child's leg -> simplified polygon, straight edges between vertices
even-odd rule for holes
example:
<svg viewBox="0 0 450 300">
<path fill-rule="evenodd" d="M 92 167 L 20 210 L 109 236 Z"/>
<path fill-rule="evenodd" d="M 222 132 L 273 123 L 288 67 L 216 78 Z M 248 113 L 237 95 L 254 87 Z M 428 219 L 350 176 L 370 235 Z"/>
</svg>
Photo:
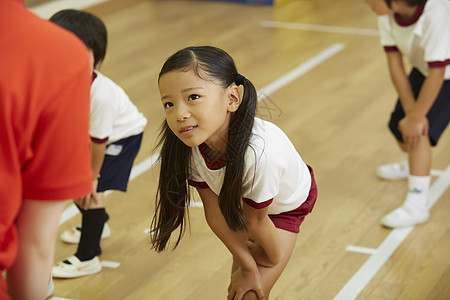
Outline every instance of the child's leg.
<svg viewBox="0 0 450 300">
<path fill-rule="evenodd" d="M 297 234 L 292 232 L 277 228 L 277 232 L 279 233 L 280 239 L 284 249 L 284 258 L 279 264 L 272 268 L 258 266 L 259 271 L 261 276 L 262 285 L 266 299 L 269 299 L 269 295 L 271 290 L 278 279 L 284 270 L 291 256 L 296 242 Z M 243 300 L 251 300 L 253 299 L 258 300 L 256 293 L 251 290 L 244 295 Z M 235 260 L 233 259 L 232 273 L 237 270 L 239 266 Z"/>
<path fill-rule="evenodd" d="M 109 218 L 105 210 L 103 200 L 103 193 L 98 193 L 98 203 L 91 203 L 92 208 L 85 210 L 80 206 L 81 202 L 75 201 L 82 215 L 82 223 L 80 240 L 76 254 L 60 262 L 52 268 L 52 276 L 56 278 L 74 278 L 87 275 L 90 275 L 101 271 L 102 267 L 98 257 L 101 253 L 100 240 L 104 225 Z"/>
<path fill-rule="evenodd" d="M 428 136 L 423 136 L 420 141 L 417 147 L 409 151 L 409 156 L 410 174 L 408 177 L 408 182 L 409 190 L 402 206 L 396 209 L 384 217 L 381 221 L 382 225 L 392 228 L 397 228 L 410 226 L 425 222 L 429 219 L 429 213 L 427 203 L 428 193 L 431 179 L 430 175 L 431 161 L 431 145 Z"/>
<path fill-rule="evenodd" d="M 377 168 L 376 172 L 378 176 L 382 179 L 389 180 L 400 180 L 407 179 L 409 174 L 408 157 L 408 150 L 403 143 L 402 133 L 400 131 L 398 127 L 398 123 L 405 117 L 405 113 L 401 104 L 400 99 L 398 99 L 395 106 L 390 118 L 388 126 L 391 132 L 396 139 L 398 145 L 404 154 L 405 156 L 405 160 L 398 162 L 383 165 Z M 417 69 L 413 68 L 408 77 L 413 93 L 414 97 L 417 98 L 419 94 L 420 90 L 425 78 Z"/>
<path fill-rule="evenodd" d="M 431 155 L 432 157 L 431 149 L 431 145 L 428 136 L 422 136 L 418 145 L 415 149 L 408 151 L 409 156 L 410 174 L 416 176 L 429 176 L 431 167 Z"/>
<path fill-rule="evenodd" d="M 100 240 L 103 229 L 105 223 L 109 218 L 109 217 L 105 210 L 104 201 L 104 193 L 97 193 L 97 203 L 91 202 L 89 209 L 85 210 L 81 210 L 82 214 L 82 221 L 80 242 L 79 242 L 77 251 L 75 255 L 77 257 L 82 261 L 89 260 L 101 254 Z"/>
</svg>

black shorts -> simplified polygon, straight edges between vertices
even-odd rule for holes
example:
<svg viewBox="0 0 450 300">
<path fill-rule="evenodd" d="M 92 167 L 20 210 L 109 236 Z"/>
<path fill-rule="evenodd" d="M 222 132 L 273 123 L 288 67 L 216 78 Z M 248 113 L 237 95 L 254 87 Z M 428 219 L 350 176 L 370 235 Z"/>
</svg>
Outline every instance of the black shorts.
<svg viewBox="0 0 450 300">
<path fill-rule="evenodd" d="M 143 134 L 142 133 L 112 143 L 107 146 L 105 157 L 102 165 L 98 182 L 97 192 L 103 192 L 109 190 L 115 190 L 126 191 L 130 174 L 134 160 L 140 148 Z"/>
<path fill-rule="evenodd" d="M 450 120 L 450 80 L 445 80 L 437 97 L 427 115 L 427 118 L 429 122 L 429 138 L 432 146 L 436 145 L 441 135 L 447 126 Z M 398 128 L 398 124 L 405 116 L 403 109 L 398 98 L 394 111 L 393 110 L 389 124 L 389 128 L 396 138 L 399 141 L 403 143 L 402 135 Z M 413 68 L 409 76 L 409 81 L 411 85 L 414 96 L 416 101 L 423 83 L 426 77 L 422 75 L 422 73 L 415 68 Z"/>
</svg>

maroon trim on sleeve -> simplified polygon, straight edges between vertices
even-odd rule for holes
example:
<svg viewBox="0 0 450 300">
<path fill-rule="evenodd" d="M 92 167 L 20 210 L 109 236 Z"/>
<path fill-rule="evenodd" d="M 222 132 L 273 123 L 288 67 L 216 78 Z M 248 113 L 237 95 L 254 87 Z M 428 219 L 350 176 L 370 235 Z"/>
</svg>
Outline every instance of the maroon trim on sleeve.
<svg viewBox="0 0 450 300">
<path fill-rule="evenodd" d="M 199 182 L 191 180 L 188 180 L 189 185 L 190 185 L 196 188 L 200 189 L 204 189 L 209 188 L 208 184 L 205 182 Z"/>
<path fill-rule="evenodd" d="M 399 52 L 399 48 L 398 50 L 397 46 L 385 46 L 383 47 L 385 52 Z"/>
<path fill-rule="evenodd" d="M 91 136 L 91 141 L 97 143 L 97 144 L 101 144 L 106 143 L 109 139 L 109 137 L 107 137 L 103 139 L 99 139 Z"/>
<path fill-rule="evenodd" d="M 255 202 L 252 200 L 248 198 L 243 198 L 244 203 L 245 203 L 250 206 L 256 209 L 260 209 L 264 208 L 268 206 L 273 202 L 273 198 L 269 200 L 259 203 Z"/>
<path fill-rule="evenodd" d="M 400 26 L 405 27 L 414 24 L 419 18 L 422 14 L 427 0 L 426 0 L 418 6 L 418 7 L 416 11 L 412 17 L 408 19 L 401 19 L 399 15 L 395 13 L 394 16 L 396 23 Z"/>
<path fill-rule="evenodd" d="M 91 84 L 97 77 L 97 75 L 94 71 L 92 74 L 92 79 Z"/>
<path fill-rule="evenodd" d="M 438 61 L 428 62 L 428 66 L 431 68 L 442 67 L 446 67 L 444 66 L 450 65 L 450 59 L 448 59 L 444 61 Z"/>
</svg>

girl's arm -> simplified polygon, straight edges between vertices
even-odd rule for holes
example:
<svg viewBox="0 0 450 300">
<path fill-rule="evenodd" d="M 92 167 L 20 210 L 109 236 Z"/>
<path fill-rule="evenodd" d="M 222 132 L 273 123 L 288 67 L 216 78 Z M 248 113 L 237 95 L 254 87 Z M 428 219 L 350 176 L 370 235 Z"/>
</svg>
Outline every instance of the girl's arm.
<svg viewBox="0 0 450 300">
<path fill-rule="evenodd" d="M 257 255 L 256 257 L 258 264 L 268 267 L 273 267 L 283 260 L 284 254 L 282 244 L 275 226 L 268 216 L 268 207 L 260 209 L 256 209 L 244 203 L 243 209 L 244 211 L 244 216 L 248 223 L 249 236 L 250 240 L 254 241 L 257 246 L 261 247 L 264 252 L 264 260 L 259 260 Z"/>
<path fill-rule="evenodd" d="M 253 290 L 257 293 L 259 299 L 264 299 L 261 280 L 257 265 L 251 254 L 247 245 L 248 235 L 246 232 L 235 232 L 230 229 L 225 220 L 220 210 L 218 203 L 218 196 L 208 188 L 206 189 L 198 189 L 198 192 L 203 202 L 206 220 L 212 230 L 225 245 L 239 264 L 242 275 L 241 279 L 237 280 L 239 286 L 231 288 L 231 293 L 235 293 L 231 299 L 241 299 L 244 294 L 248 291 Z"/>
</svg>

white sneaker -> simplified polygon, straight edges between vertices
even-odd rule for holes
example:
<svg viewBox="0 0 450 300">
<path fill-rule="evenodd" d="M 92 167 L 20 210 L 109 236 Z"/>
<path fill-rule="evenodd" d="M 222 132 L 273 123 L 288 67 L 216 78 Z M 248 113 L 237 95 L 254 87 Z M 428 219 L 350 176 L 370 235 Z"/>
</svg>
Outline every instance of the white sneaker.
<svg viewBox="0 0 450 300">
<path fill-rule="evenodd" d="M 55 286 L 52 278 L 51 276 L 50 281 L 48 287 L 47 293 L 45 299 L 46 299 L 53 295 Z"/>
<path fill-rule="evenodd" d="M 376 174 L 377 174 L 379 178 L 386 180 L 400 180 L 407 179 L 409 174 L 409 167 L 408 163 L 405 159 L 404 161 L 383 165 L 377 168 L 376 170 Z"/>
<path fill-rule="evenodd" d="M 62 241 L 71 244 L 78 244 L 80 240 L 81 232 L 81 227 L 77 226 L 66 230 L 65 231 L 61 233 L 60 237 Z M 104 227 L 102 233 L 101 238 L 109 238 L 111 235 L 111 231 L 109 225 L 105 222 Z"/>
<path fill-rule="evenodd" d="M 100 272 L 102 268 L 99 258 L 96 256 L 90 260 L 81 262 L 76 256 L 71 256 L 65 260 L 60 262 L 52 268 L 52 276 L 55 278 L 75 278 L 88 275 L 94 274 Z"/>
<path fill-rule="evenodd" d="M 429 218 L 429 214 L 428 209 L 424 208 L 425 209 L 419 209 L 405 203 L 400 207 L 391 212 L 387 215 L 382 218 L 380 222 L 383 226 L 391 228 L 400 228 L 407 227 L 426 222 Z"/>
</svg>

